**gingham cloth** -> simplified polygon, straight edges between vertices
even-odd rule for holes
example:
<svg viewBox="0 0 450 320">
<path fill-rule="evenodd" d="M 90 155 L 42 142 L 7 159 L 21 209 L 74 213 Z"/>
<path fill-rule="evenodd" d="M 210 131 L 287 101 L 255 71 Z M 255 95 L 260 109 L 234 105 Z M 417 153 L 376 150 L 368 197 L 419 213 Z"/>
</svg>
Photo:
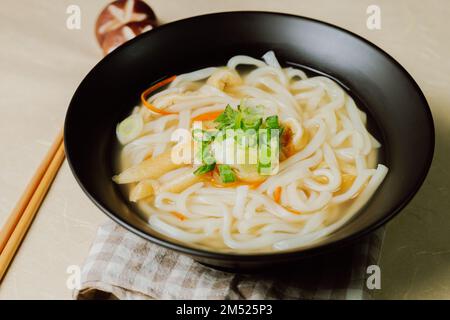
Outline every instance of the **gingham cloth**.
<svg viewBox="0 0 450 320">
<path fill-rule="evenodd" d="M 189 258 L 151 243 L 129 232 L 113 222 L 108 222 L 99 228 L 97 235 L 82 269 L 81 288 L 74 291 L 74 298 L 79 299 L 253 299 L 366 299 L 371 297 L 366 287 L 367 266 L 377 263 L 384 233 L 383 228 L 360 240 L 358 244 L 340 250 L 331 255 L 321 256 L 309 261 L 298 263 L 299 267 L 288 273 L 247 275 L 227 273 L 206 267 Z"/>
</svg>

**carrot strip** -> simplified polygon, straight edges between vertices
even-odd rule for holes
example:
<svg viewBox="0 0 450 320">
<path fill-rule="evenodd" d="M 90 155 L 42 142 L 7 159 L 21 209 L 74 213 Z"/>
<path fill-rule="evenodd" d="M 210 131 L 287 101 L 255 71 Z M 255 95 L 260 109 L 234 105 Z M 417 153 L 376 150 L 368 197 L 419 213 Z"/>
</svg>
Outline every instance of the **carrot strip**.
<svg viewBox="0 0 450 320">
<path fill-rule="evenodd" d="M 180 220 L 183 221 L 187 219 L 186 216 L 185 216 L 182 214 L 178 212 L 172 211 L 174 212 L 170 212 Z"/>
<path fill-rule="evenodd" d="M 149 94 L 173 81 L 176 77 L 176 75 L 174 75 L 157 83 L 153 85 L 144 91 L 141 95 L 141 100 L 144 105 L 150 110 L 157 113 L 165 115 L 172 114 L 177 114 L 177 112 L 171 112 L 156 108 L 155 106 L 151 104 L 147 101 L 147 97 Z"/>
<path fill-rule="evenodd" d="M 211 121 L 216 119 L 222 112 L 223 111 L 219 111 L 217 112 L 213 112 L 202 114 L 197 116 L 192 119 L 194 121 Z"/>
<path fill-rule="evenodd" d="M 274 191 L 273 195 L 274 201 L 278 204 L 280 204 L 281 200 L 282 188 L 281 186 L 278 186 Z M 284 206 L 281 207 L 285 208 L 288 211 L 294 214 L 299 215 L 301 214 L 301 212 L 296 210 L 291 209 Z"/>
<path fill-rule="evenodd" d="M 303 214 L 299 211 L 295 210 L 292 209 L 286 208 L 285 209 L 294 214 L 301 215 L 299 214 Z"/>
<path fill-rule="evenodd" d="M 273 197 L 275 202 L 279 204 L 280 204 L 282 189 L 279 185 L 274 191 Z"/>
<path fill-rule="evenodd" d="M 263 181 L 255 182 L 256 183 L 249 184 L 249 188 L 255 190 L 253 189 L 257 189 L 265 180 L 261 180 Z"/>
</svg>

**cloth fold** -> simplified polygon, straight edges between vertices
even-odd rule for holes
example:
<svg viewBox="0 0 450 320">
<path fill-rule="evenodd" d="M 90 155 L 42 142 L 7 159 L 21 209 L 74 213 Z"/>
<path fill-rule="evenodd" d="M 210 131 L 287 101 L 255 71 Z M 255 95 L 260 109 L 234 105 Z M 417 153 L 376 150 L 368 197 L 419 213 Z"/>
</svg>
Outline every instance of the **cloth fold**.
<svg viewBox="0 0 450 320">
<path fill-rule="evenodd" d="M 205 266 L 186 256 L 153 244 L 131 233 L 114 222 L 110 221 L 99 227 L 98 232 L 82 269 L 81 287 L 74 291 L 74 298 L 79 299 L 246 299 L 367 299 L 371 297 L 366 287 L 367 269 L 369 265 L 377 264 L 384 234 L 384 227 L 361 239 L 357 244 L 343 248 L 331 254 L 324 255 L 300 262 L 288 271 L 246 275 L 223 272 Z"/>
</svg>

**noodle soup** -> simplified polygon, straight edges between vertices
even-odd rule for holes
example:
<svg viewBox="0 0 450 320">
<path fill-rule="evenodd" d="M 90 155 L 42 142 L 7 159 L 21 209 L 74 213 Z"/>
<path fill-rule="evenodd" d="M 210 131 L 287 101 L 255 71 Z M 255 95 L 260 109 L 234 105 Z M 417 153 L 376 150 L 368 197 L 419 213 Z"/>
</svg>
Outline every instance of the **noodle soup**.
<svg viewBox="0 0 450 320">
<path fill-rule="evenodd" d="M 140 106 L 135 107 L 131 115 L 117 125 L 117 135 L 120 145 L 117 175 L 112 178 L 117 183 L 123 185 L 125 194 L 134 203 L 153 229 L 166 237 L 204 249 L 243 253 L 288 250 L 309 245 L 320 240 L 344 225 L 368 200 L 382 182 L 388 171 L 387 167 L 377 163 L 380 144 L 367 130 L 365 113 L 358 109 L 354 101 L 336 82 L 321 76 L 308 77 L 301 69 L 281 67 L 273 52 L 267 52 L 261 60 L 246 56 L 234 56 L 222 67 L 211 67 L 168 78 L 151 87 L 142 94 Z M 241 72 L 240 66 L 245 66 L 245 72 Z"/>
</svg>

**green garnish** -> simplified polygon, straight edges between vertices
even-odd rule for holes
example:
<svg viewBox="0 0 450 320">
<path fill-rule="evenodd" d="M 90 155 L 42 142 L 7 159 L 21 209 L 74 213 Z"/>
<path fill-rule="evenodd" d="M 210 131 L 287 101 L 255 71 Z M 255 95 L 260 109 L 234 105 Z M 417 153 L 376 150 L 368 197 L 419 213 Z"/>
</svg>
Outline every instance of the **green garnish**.
<svg viewBox="0 0 450 320">
<path fill-rule="evenodd" d="M 202 142 L 202 162 L 206 164 L 213 164 L 216 162 L 212 152 L 211 149 L 210 142 Z"/>
<path fill-rule="evenodd" d="M 235 110 L 229 105 L 227 105 L 225 109 L 214 121 L 214 122 L 218 124 L 217 130 L 231 129 L 235 129 L 236 125 L 240 125 L 240 112 L 239 112 Z"/>
<path fill-rule="evenodd" d="M 273 115 L 266 118 L 264 122 L 262 127 L 267 133 L 267 140 L 266 138 L 265 143 L 269 142 L 271 138 L 271 133 L 275 132 L 278 134 L 278 138 L 281 136 L 283 129 L 279 123 L 278 117 L 277 115 Z M 279 131 L 274 131 L 277 130 Z"/>
<path fill-rule="evenodd" d="M 274 115 L 264 119 L 264 106 L 246 107 L 241 103 L 235 111 L 229 104 L 224 110 L 215 120 L 217 132 L 213 133 L 209 132 L 205 135 L 206 131 L 195 133 L 203 133 L 203 138 L 201 144 L 202 149 L 199 154 L 203 165 L 195 171 L 196 176 L 213 170 L 216 164 L 216 160 L 212 151 L 211 144 L 223 143 L 227 136 L 229 129 L 234 130 L 233 134 L 235 140 L 241 147 L 245 148 L 247 154 L 251 148 L 258 148 L 257 154 L 258 156 L 257 167 L 258 173 L 262 175 L 267 175 L 271 173 L 274 159 L 279 150 L 279 142 L 283 127 L 280 125 L 278 116 Z M 221 180 L 225 183 L 233 182 L 237 179 L 235 174 L 229 165 L 221 164 L 218 167 Z M 277 144 L 272 143 L 272 139 L 276 139 Z"/>
<path fill-rule="evenodd" d="M 273 129 L 280 129 L 281 127 L 278 120 L 278 116 L 277 115 L 273 115 L 266 118 L 265 122 L 265 126 L 268 128 Z"/>
<path fill-rule="evenodd" d="M 212 164 L 205 164 L 196 169 L 194 172 L 195 175 L 201 175 L 209 172 L 215 169 L 215 163 Z"/>
<path fill-rule="evenodd" d="M 257 165 L 258 173 L 261 174 L 269 172 L 270 174 L 270 171 L 272 163 L 271 154 L 272 156 L 270 141 L 270 129 L 266 129 L 264 130 L 260 130 L 259 138 L 258 157 L 258 161 Z"/>
<path fill-rule="evenodd" d="M 249 108 L 251 107 L 241 108 L 240 106 L 239 110 L 241 111 L 242 117 L 241 127 L 243 130 L 247 130 L 252 129 L 256 131 L 259 129 L 263 122 L 263 117 L 262 119 L 263 111 L 264 106 L 255 106 L 257 107 Z"/>
<path fill-rule="evenodd" d="M 242 105 L 238 106 L 237 110 L 235 110 L 228 104 L 225 109 L 214 121 L 214 122 L 218 124 L 217 129 L 219 130 L 234 129 L 242 129 L 246 130 L 249 129 L 253 129 L 257 131 L 261 125 L 263 121 L 262 115 L 264 106 L 248 107 L 242 107 Z"/>
<path fill-rule="evenodd" d="M 262 123 L 262 118 L 252 119 L 248 119 L 244 118 L 242 122 L 242 129 L 246 130 L 250 130 L 251 129 L 257 131 L 260 127 Z"/>
<path fill-rule="evenodd" d="M 194 172 L 195 175 L 201 175 L 211 171 L 215 169 L 216 161 L 212 153 L 210 143 L 211 145 L 211 141 L 206 140 L 208 141 L 202 141 L 201 144 L 201 148 L 199 151 L 199 158 L 201 158 L 202 164 L 199 168 L 197 168 Z"/>
<path fill-rule="evenodd" d="M 247 148 L 252 148 L 257 147 L 258 143 L 258 132 L 253 129 L 249 129 L 244 131 L 242 130 L 237 130 L 236 133 L 236 140 L 238 144 Z"/>
<path fill-rule="evenodd" d="M 236 180 L 236 178 L 235 173 L 234 173 L 229 165 L 225 165 L 221 164 L 222 165 L 218 165 L 219 175 L 223 183 L 228 183 L 235 182 Z"/>
<path fill-rule="evenodd" d="M 259 132 L 259 138 L 258 142 L 259 146 L 258 151 L 258 173 L 262 175 L 266 175 L 271 174 L 272 166 L 272 156 L 279 152 L 280 137 L 284 128 L 280 125 L 277 114 L 266 118 Z M 276 139 L 276 144 L 272 146 L 272 139 Z M 273 138 L 272 134 L 276 134 Z"/>
</svg>

